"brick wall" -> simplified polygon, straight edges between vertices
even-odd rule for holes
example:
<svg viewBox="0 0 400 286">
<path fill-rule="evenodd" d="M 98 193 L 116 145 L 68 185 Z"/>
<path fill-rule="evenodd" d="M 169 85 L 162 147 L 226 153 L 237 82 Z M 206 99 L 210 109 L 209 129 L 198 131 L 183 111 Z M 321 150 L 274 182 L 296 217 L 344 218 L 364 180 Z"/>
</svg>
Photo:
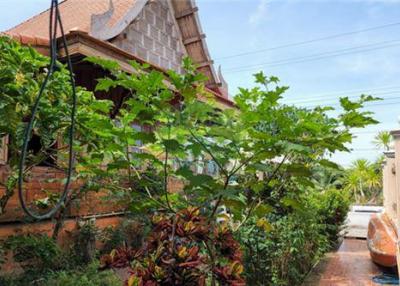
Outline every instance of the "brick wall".
<svg viewBox="0 0 400 286">
<path fill-rule="evenodd" d="M 41 198 L 47 197 L 47 193 L 60 193 L 63 191 L 64 187 L 62 180 L 65 176 L 64 173 L 53 168 L 36 166 L 32 171 L 30 178 L 24 183 L 25 195 L 25 199 L 28 203 Z M 74 202 L 67 211 L 67 216 L 72 217 L 79 217 L 91 215 L 102 214 L 117 213 L 125 210 L 127 206 L 110 200 L 110 193 L 104 190 L 105 191 L 93 192 L 89 192 L 82 197 L 74 201 Z M 16 189 L 14 194 L 7 203 L 4 214 L 0 215 L 0 227 L 2 223 L 20 222 L 25 220 L 26 216 L 21 208 L 17 192 Z M 1 182 L 6 182 L 8 175 L 8 166 L 0 166 L 0 178 Z M 69 185 L 71 189 L 78 189 L 82 184 L 78 182 L 73 182 Z M 4 195 L 5 191 L 4 187 L 0 185 L 0 197 Z"/>
<path fill-rule="evenodd" d="M 74 201 L 71 206 L 67 209 L 67 216 L 72 218 L 77 217 L 118 213 L 125 211 L 128 207 L 125 203 L 118 202 L 111 198 L 109 192 L 105 190 L 101 190 L 97 192 L 89 192 L 80 198 Z M 24 183 L 25 195 L 25 200 L 29 203 L 35 200 L 47 197 L 48 193 L 62 193 L 64 186 L 61 180 L 65 177 L 64 173 L 53 168 L 37 166 L 33 168 L 31 175 L 31 179 Z M 22 222 L 27 218 L 20 205 L 16 189 L 14 194 L 9 200 L 6 206 L 4 214 L 0 215 L 0 226 L 4 223 Z M 177 192 L 183 189 L 184 184 L 180 179 L 169 177 L 168 184 L 168 188 L 171 193 Z M 8 166 L 0 166 L 0 182 L 6 182 L 8 175 Z M 82 185 L 78 182 L 72 182 L 70 186 L 73 189 L 78 189 Z M 0 185 L 0 197 L 5 194 L 5 188 Z M 0 234 L 0 239 L 2 238 Z"/>
<path fill-rule="evenodd" d="M 182 43 L 178 28 L 168 2 L 164 0 L 154 0 L 148 2 L 142 11 L 134 21 L 115 39 L 110 41 L 120 48 L 141 58 L 146 61 L 165 69 L 172 69 L 181 73 L 181 62 L 184 55 L 186 53 Z"/>
</svg>

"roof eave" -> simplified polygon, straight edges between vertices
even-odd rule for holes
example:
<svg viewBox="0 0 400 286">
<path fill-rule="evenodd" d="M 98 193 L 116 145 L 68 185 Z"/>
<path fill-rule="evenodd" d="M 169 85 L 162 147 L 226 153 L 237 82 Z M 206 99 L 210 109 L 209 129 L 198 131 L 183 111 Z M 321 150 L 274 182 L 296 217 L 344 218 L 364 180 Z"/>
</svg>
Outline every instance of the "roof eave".
<svg viewBox="0 0 400 286">
<path fill-rule="evenodd" d="M 122 69 L 128 72 L 133 72 L 134 70 L 128 61 L 135 61 L 142 64 L 149 64 L 151 69 L 159 71 L 167 75 L 167 70 L 164 69 L 156 65 L 150 63 L 134 55 L 123 50 L 108 42 L 97 39 L 85 32 L 79 31 L 72 31 L 66 36 L 71 55 L 72 54 L 80 54 L 86 56 L 94 56 L 98 55 L 109 59 L 116 60 L 120 65 Z M 235 106 L 234 102 L 229 99 L 224 97 L 215 91 L 206 87 L 205 86 L 206 91 L 212 94 L 219 103 L 232 107 Z M 76 46 L 73 44 L 80 44 L 80 46 Z M 62 50 L 60 55 L 63 56 Z"/>
</svg>

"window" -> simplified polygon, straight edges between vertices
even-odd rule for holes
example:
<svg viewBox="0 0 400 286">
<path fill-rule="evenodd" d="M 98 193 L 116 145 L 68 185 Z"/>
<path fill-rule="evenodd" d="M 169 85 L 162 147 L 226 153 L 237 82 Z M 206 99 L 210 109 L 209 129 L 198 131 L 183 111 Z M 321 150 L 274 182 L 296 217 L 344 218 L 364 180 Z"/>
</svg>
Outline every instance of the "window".
<svg viewBox="0 0 400 286">
<path fill-rule="evenodd" d="M 215 161 L 212 160 L 208 160 L 207 162 L 206 171 L 207 175 L 213 176 L 217 176 L 218 174 L 218 166 Z"/>
<path fill-rule="evenodd" d="M 32 154 L 35 155 L 39 155 L 44 156 L 42 160 L 36 165 L 39 166 L 43 166 L 54 167 L 56 164 L 57 158 L 56 160 L 57 154 L 57 142 L 55 142 L 50 146 L 45 149 L 42 143 L 41 137 L 35 134 L 33 134 L 28 144 L 27 152 Z"/>
<path fill-rule="evenodd" d="M 204 170 L 205 168 L 204 167 L 205 163 L 202 157 L 200 156 L 199 156 L 195 166 L 196 166 L 196 173 L 199 174 L 203 174 L 205 170 Z"/>
<path fill-rule="evenodd" d="M 137 140 L 136 139 L 135 146 L 131 146 L 129 151 L 133 153 L 141 153 L 143 152 L 141 148 L 143 146 L 143 142 L 141 140 Z M 143 127 L 140 125 L 136 123 L 134 123 L 131 125 L 133 129 L 134 129 L 138 132 L 142 132 L 143 131 Z"/>
</svg>

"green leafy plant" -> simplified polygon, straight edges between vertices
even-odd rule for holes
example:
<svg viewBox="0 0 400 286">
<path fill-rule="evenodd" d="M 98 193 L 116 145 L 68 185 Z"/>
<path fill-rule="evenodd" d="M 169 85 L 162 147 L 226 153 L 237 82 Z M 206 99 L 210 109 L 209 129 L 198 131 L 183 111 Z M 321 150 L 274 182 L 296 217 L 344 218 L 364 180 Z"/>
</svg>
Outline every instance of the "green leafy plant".
<svg viewBox="0 0 400 286">
<path fill-rule="evenodd" d="M 84 267 L 71 270 L 62 270 L 54 272 L 49 272 L 38 277 L 28 276 L 26 274 L 22 277 L 12 277 L 10 276 L 0 277 L 0 285 L 15 286 L 33 285 L 34 286 L 49 286 L 47 285 L 56 286 L 121 286 L 124 284 L 117 275 L 110 270 L 104 271 L 98 271 L 99 265 L 98 261 L 95 261 Z"/>
<path fill-rule="evenodd" d="M 30 109 L 41 85 L 45 76 L 45 69 L 48 63 L 48 59 L 37 52 L 32 48 L 24 47 L 6 37 L 2 36 L 0 40 L 0 92 L 1 96 L 0 107 L 0 137 L 9 135 L 9 142 L 8 146 L 10 157 L 8 162 L 10 167 L 10 173 L 6 180 L 1 182 L 6 191 L 0 199 L 0 214 L 4 213 L 9 198 L 13 195 L 16 184 L 17 169 L 24 128 L 30 117 Z M 53 78 L 49 82 L 44 98 L 40 103 L 35 125 L 32 136 L 40 139 L 37 145 L 28 155 L 25 174 L 29 173 L 33 166 L 49 159 L 54 159 L 54 146 L 57 136 L 65 132 L 67 127 L 65 123 L 68 109 L 68 94 L 69 90 L 65 84 L 68 79 L 66 71 L 62 69 L 54 74 Z"/>
<path fill-rule="evenodd" d="M 43 285 L 66 286 L 116 286 L 123 285 L 123 283 L 117 275 L 111 271 L 98 271 L 99 266 L 99 262 L 93 262 L 82 269 L 73 272 L 69 271 L 63 271 L 56 273 L 54 273 L 45 278 L 45 282 L 41 282 L 39 286 Z"/>
<path fill-rule="evenodd" d="M 343 181 L 343 185 L 345 190 L 351 193 L 355 202 L 363 204 L 368 203 L 366 204 L 378 203 L 382 200 L 381 196 L 382 176 L 382 170 L 380 160 L 375 161 L 377 162 L 372 163 L 365 159 L 359 159 L 354 161 L 350 167 L 346 169 Z"/>
<path fill-rule="evenodd" d="M 314 264 L 325 252 L 328 248 L 328 244 L 327 239 L 324 234 L 324 227 L 317 220 L 310 216 L 301 215 L 296 213 L 279 217 L 270 217 L 271 223 L 271 231 L 265 232 L 264 228 L 257 226 L 254 220 L 250 220 L 241 230 L 238 234 L 239 240 L 243 246 L 244 252 L 244 262 L 245 268 L 244 272 L 246 279 L 247 285 L 301 285 L 305 275 Z"/>
<path fill-rule="evenodd" d="M 393 139 L 391 134 L 387 131 L 380 131 L 374 138 L 373 142 L 377 148 L 383 148 L 385 152 L 386 151 L 389 151 L 393 142 Z"/>
<path fill-rule="evenodd" d="M 96 253 L 96 242 L 99 235 L 99 229 L 96 227 L 95 220 L 88 220 L 84 221 L 78 222 L 78 228 L 75 234 L 75 240 L 74 245 L 76 256 L 79 257 L 82 262 L 86 264 L 94 260 Z"/>
<path fill-rule="evenodd" d="M 316 211 L 316 217 L 320 224 L 325 227 L 323 234 L 327 237 L 329 242 L 333 246 L 337 245 L 339 237 L 342 233 L 347 215 L 350 209 L 351 200 L 349 193 L 342 189 L 327 189 L 326 191 L 319 193 L 314 193 L 311 198 L 312 202 L 312 207 L 314 207 Z"/>
<path fill-rule="evenodd" d="M 60 258 L 61 250 L 54 241 L 46 235 L 29 235 L 22 235 L 12 236 L 7 239 L 4 243 L 4 248 L 9 251 L 12 251 L 14 260 L 23 264 L 20 264 L 27 270 L 31 270 L 35 269 L 37 272 L 41 272 L 42 270 L 51 269 L 58 266 L 58 259 Z"/>
<path fill-rule="evenodd" d="M 125 219 L 116 227 L 112 228 L 110 227 L 103 230 L 100 235 L 100 239 L 104 245 L 101 250 L 101 254 L 110 253 L 114 249 L 124 247 L 138 248 L 142 246 L 145 237 L 148 232 L 148 226 L 149 222 L 143 220 L 143 218 L 135 217 L 131 218 Z"/>
<path fill-rule="evenodd" d="M 120 265 L 131 266 L 133 274 L 128 282 L 133 285 L 146 281 L 151 285 L 155 283 L 185 283 L 190 280 L 203 285 L 209 277 L 211 284 L 243 285 L 239 245 L 232 235 L 247 228 L 248 236 L 241 240 L 247 246 L 263 246 L 256 252 L 265 260 L 259 263 L 271 270 L 271 276 L 263 276 L 262 285 L 291 283 L 303 275 L 312 263 L 327 247 L 329 239 L 334 239 L 337 229 L 328 230 L 320 226 L 327 221 L 336 227 L 341 223 L 344 211 L 338 204 L 339 196 L 333 192 L 322 199 L 336 211 L 331 213 L 324 207 L 318 208 L 321 218 L 317 219 L 311 209 L 316 206 L 305 198 L 310 191 L 318 188 L 315 173 L 316 168 L 340 169 L 329 157 L 337 151 L 349 151 L 347 147 L 352 140 L 351 129 L 364 127 L 376 123 L 371 112 L 364 110 L 365 104 L 378 99 L 367 95 L 362 95 L 356 100 L 341 98 L 337 117 L 333 116 L 331 107 L 302 108 L 282 103 L 281 99 L 288 88 L 280 85 L 277 77 L 267 77 L 262 73 L 255 74 L 255 88 L 239 88 L 232 108 L 223 107 L 204 86 L 205 77 L 197 72 L 195 66 L 186 58 L 183 64 L 184 74 L 151 70 L 149 66 L 131 62 L 134 73 L 123 72 L 115 62 L 97 58 L 87 58 L 90 63 L 100 66 L 109 76 L 99 80 L 95 91 L 110 92 L 116 88 L 126 92 L 123 102 L 117 106 L 110 100 L 97 100 L 92 93 L 79 88 L 77 113 L 75 181 L 83 183 L 70 195 L 58 217 L 53 237 L 57 236 L 67 212 L 73 201 L 90 191 L 107 190 L 111 202 L 128 204 L 127 211 L 138 216 L 155 218 L 154 214 L 163 214 L 152 224 L 152 229 L 142 251 L 134 251 L 126 245 L 103 259 L 103 264 L 110 266 Z M 8 191 L 0 200 L 0 215 L 13 192 L 16 182 L 15 169 L 22 138 L 21 133 L 29 115 L 29 108 L 42 80 L 48 59 L 29 48 L 23 47 L 7 38 L 0 38 L 0 92 L 2 99 L 0 106 L 0 135 L 8 134 L 11 139 L 10 175 L 3 184 Z M 62 65 L 50 83 L 36 120 L 34 134 L 40 138 L 40 150 L 30 152 L 26 173 L 26 180 L 31 169 L 54 152 L 54 142 L 62 146 L 67 132 L 69 115 L 67 73 Z M 58 169 L 64 169 L 65 148 L 59 147 L 57 151 Z M 201 170 L 203 162 L 210 162 L 219 169 L 211 175 Z M 248 278 L 266 268 L 251 269 L 257 266 L 251 261 L 247 261 Z M 171 179 L 181 180 L 183 186 L 181 190 L 170 190 Z M 51 207 L 51 198 L 40 200 L 36 207 L 45 208 Z M 132 257 L 138 259 L 138 263 L 131 265 Z M 329 238 L 321 234 L 321 230 L 328 232 Z"/>
</svg>

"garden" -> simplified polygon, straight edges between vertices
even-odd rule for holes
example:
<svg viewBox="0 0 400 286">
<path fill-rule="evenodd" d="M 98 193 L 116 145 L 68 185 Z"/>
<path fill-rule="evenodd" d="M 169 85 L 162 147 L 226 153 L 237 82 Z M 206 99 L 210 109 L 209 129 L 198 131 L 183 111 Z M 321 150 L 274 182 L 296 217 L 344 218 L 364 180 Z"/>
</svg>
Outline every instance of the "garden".
<svg viewBox="0 0 400 286">
<path fill-rule="evenodd" d="M 253 88 L 240 88 L 233 98 L 233 108 L 221 108 L 204 85 L 206 79 L 187 58 L 183 61 L 184 74 L 158 71 L 145 64 L 130 63 L 135 72 L 127 73 L 115 62 L 91 56 L 82 60 L 102 68 L 109 75 L 98 80 L 96 92 L 106 93 L 120 88 L 130 93 L 119 106 L 111 100 L 96 98 L 93 92 L 78 87 L 75 130 L 73 143 L 74 157 L 73 185 L 60 210 L 52 219 L 54 226 L 50 234 L 38 233 L 11 236 L 1 242 L 1 264 L 8 264 L 10 259 L 20 265 L 19 273 L 2 273 L 0 285 L 40 285 L 109 286 L 113 285 L 144 286 L 169 285 L 300 285 L 309 271 L 324 254 L 337 246 L 344 221 L 355 193 L 343 179 L 343 168 L 329 159 L 335 152 L 346 151 L 353 138 L 352 130 L 376 123 L 371 112 L 365 111 L 364 104 L 378 99 L 364 94 L 355 100 L 343 97 L 337 110 L 329 106 L 306 108 L 281 103 L 288 88 L 281 84 L 278 78 L 260 73 L 255 74 Z M 9 168 L 1 183 L 5 190 L 0 199 L 0 217 L 6 213 L 6 207 L 18 184 L 18 165 L 26 127 L 34 100 L 45 78 L 49 60 L 31 48 L 22 46 L 6 37 L 0 39 L 0 135 L 9 137 Z M 72 90 L 66 65 L 58 63 L 56 72 L 50 78 L 34 119 L 32 137 L 39 138 L 38 148 L 30 149 L 23 172 L 24 181 L 29 181 L 34 166 L 52 160 L 62 172 L 67 169 L 68 148 L 64 145 L 69 140 Z M 89 194 L 107 192 L 103 200 L 124 206 L 120 224 L 103 228 L 97 227 L 94 218 L 81 218 L 68 245 L 60 245 L 57 240 L 72 205 Z M 29 208 L 38 213 L 45 213 L 59 201 L 59 194 L 43 190 L 42 197 L 27 202 Z M 180 190 L 172 190 L 172 180 L 181 182 Z"/>
</svg>

